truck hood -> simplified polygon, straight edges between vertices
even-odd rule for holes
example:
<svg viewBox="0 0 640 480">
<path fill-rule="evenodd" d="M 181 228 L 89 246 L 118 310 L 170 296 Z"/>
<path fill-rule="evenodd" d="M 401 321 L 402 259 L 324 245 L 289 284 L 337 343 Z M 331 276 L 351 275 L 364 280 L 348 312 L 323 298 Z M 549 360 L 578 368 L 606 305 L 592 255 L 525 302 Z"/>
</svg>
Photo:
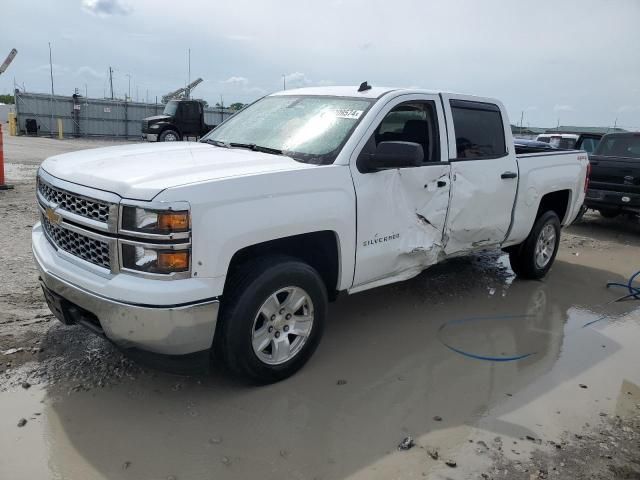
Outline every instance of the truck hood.
<svg viewBox="0 0 640 480">
<path fill-rule="evenodd" d="M 289 157 L 267 154 L 244 149 L 229 149 L 208 144 L 191 142 L 145 143 L 85 150 L 53 156 L 44 161 L 41 168 L 53 176 L 69 182 L 114 193 L 124 198 L 143 200 L 150 200 L 165 189 L 196 182 L 221 180 L 226 178 L 310 168 L 315 166 L 298 162 Z"/>
<path fill-rule="evenodd" d="M 172 117 L 168 115 L 160 114 L 162 115 L 157 115 L 144 118 L 143 121 L 146 121 L 150 123 L 156 123 L 160 121 L 171 119 Z"/>
</svg>

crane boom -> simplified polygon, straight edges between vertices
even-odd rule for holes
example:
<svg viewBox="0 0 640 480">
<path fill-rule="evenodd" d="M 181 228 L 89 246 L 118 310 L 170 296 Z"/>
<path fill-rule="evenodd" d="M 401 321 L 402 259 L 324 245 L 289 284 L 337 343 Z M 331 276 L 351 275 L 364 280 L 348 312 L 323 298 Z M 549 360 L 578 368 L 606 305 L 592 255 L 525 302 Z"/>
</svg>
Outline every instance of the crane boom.
<svg viewBox="0 0 640 480">
<path fill-rule="evenodd" d="M 198 78 L 184 87 L 171 92 L 163 96 L 162 99 L 163 103 L 166 103 L 171 100 L 176 99 L 188 99 L 190 96 L 192 90 L 204 80 L 202 78 Z"/>
<path fill-rule="evenodd" d="M 18 53 L 16 49 L 14 48 L 13 48 L 8 55 L 5 60 L 0 67 L 0 74 L 4 73 L 13 60 L 17 54 Z"/>
</svg>

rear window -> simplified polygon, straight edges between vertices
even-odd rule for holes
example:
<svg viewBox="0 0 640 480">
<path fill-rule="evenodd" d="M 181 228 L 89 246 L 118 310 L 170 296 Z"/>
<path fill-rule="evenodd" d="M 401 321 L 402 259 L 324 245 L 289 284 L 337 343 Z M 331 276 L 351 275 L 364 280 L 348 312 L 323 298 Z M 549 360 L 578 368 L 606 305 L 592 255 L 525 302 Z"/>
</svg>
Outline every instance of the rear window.
<svg viewBox="0 0 640 480">
<path fill-rule="evenodd" d="M 599 142 L 599 139 L 593 138 L 584 138 L 582 141 L 580 148 L 590 154 L 593 153 L 597 146 Z"/>
<path fill-rule="evenodd" d="M 627 135 L 623 136 L 613 135 L 604 136 L 594 152 L 595 155 L 624 157 L 633 158 L 640 158 L 640 135 Z"/>
<path fill-rule="evenodd" d="M 506 155 L 506 148 L 503 122 L 499 108 L 493 104 L 455 100 L 450 101 L 452 111 L 457 150 L 456 159 L 474 159 L 497 158 Z"/>
<path fill-rule="evenodd" d="M 574 149 L 576 144 L 576 139 L 572 138 L 564 138 L 564 137 L 559 140 L 557 149 L 558 148 L 563 149 Z"/>
</svg>

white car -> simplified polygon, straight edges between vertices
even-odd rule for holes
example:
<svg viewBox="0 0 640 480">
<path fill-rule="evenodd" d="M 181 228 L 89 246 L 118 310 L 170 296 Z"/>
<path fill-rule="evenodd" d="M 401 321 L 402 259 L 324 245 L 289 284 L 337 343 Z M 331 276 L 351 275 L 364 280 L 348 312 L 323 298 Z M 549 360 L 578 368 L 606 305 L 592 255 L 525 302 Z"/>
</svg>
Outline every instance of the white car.
<svg viewBox="0 0 640 480">
<path fill-rule="evenodd" d="M 581 151 L 515 154 L 507 112 L 498 100 L 422 90 L 372 88 L 365 83 L 358 87 L 313 88 L 284 91 L 262 98 L 216 128 L 199 143 L 144 144 L 120 146 L 64 154 L 45 159 L 38 173 L 37 200 L 43 215 L 33 230 L 33 250 L 45 295 L 54 314 L 66 323 L 81 323 L 125 349 L 155 353 L 165 359 L 209 361 L 211 353 L 237 374 L 259 383 L 274 382 L 295 373 L 310 357 L 320 342 L 329 302 L 342 293 L 353 293 L 410 278 L 444 259 L 490 248 L 508 250 L 514 272 L 525 278 L 541 278 L 549 271 L 558 248 L 561 226 L 571 224 L 582 204 L 587 181 L 587 155 Z"/>
</svg>

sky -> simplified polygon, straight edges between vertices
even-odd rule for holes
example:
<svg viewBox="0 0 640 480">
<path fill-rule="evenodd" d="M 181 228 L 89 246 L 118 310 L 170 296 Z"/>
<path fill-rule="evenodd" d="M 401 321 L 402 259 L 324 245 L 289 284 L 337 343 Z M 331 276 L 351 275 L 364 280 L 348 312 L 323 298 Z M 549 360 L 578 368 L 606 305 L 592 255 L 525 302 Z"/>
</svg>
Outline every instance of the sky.
<svg viewBox="0 0 640 480">
<path fill-rule="evenodd" d="M 188 78 L 187 53 L 191 49 L 191 78 L 203 77 L 204 81 L 192 94 L 211 103 L 249 102 L 283 87 L 283 74 L 287 88 L 324 85 L 357 85 L 365 80 L 376 86 L 415 87 L 496 97 L 506 105 L 513 124 L 519 124 L 548 127 L 557 125 L 622 126 L 640 130 L 640 0 L 521 1 L 515 0 L 325 0 L 321 1 L 285 0 L 8 0 L 4 5 L 0 33 L 0 57 L 4 57 L 14 46 L 19 53 L 0 80 L 0 93 L 11 93 L 15 84 L 30 91 L 50 93 L 49 46 L 51 42 L 55 93 L 69 95 L 77 88 L 94 98 L 109 95 L 108 68 L 112 65 L 115 95 L 123 97 L 131 86 L 131 97 L 155 101 L 155 97 L 184 86 Z"/>
</svg>

